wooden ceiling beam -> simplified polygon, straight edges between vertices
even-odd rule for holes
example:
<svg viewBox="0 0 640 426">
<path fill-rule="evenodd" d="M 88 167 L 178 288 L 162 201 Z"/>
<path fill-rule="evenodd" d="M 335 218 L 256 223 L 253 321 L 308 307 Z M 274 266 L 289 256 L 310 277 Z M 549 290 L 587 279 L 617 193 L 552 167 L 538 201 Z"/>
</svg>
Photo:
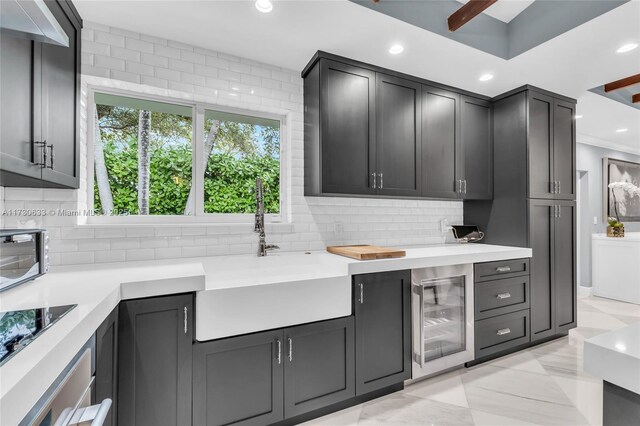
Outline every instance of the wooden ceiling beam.
<svg viewBox="0 0 640 426">
<path fill-rule="evenodd" d="M 630 86 L 640 83 L 640 74 L 636 74 L 604 85 L 604 89 L 605 93 L 613 91 Z"/>
<path fill-rule="evenodd" d="M 632 102 L 635 103 L 640 103 L 640 93 L 639 93 L 632 95 Z"/>
<path fill-rule="evenodd" d="M 495 3 L 498 0 L 471 0 L 465 4 L 450 16 L 448 18 L 448 27 L 450 32 L 454 32 Z"/>
</svg>

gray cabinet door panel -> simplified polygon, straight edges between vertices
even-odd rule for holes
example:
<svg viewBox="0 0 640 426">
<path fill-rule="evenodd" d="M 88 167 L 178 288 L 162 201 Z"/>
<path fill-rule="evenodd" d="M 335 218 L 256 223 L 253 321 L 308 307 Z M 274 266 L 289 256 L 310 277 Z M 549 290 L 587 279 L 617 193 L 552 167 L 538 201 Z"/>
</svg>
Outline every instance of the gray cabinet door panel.
<svg viewBox="0 0 640 426">
<path fill-rule="evenodd" d="M 361 395 L 409 379 L 411 375 L 411 317 L 410 292 L 411 280 L 410 271 L 394 271 L 354 276 L 354 307 L 356 326 L 356 394 Z M 362 292 L 359 291 L 362 284 Z"/>
<path fill-rule="evenodd" d="M 96 331 L 95 381 L 95 394 L 94 403 L 101 403 L 104 399 L 109 398 L 112 400 L 112 405 L 103 425 L 108 426 L 116 426 L 117 413 L 118 365 L 118 320 L 119 310 L 117 306 L 109 315 Z"/>
<path fill-rule="evenodd" d="M 33 146 L 34 134 L 32 117 L 34 105 L 33 76 L 33 67 L 34 43 L 30 40 L 3 34 L 0 38 L 0 94 L 2 92 L 0 112 L 0 163 L 2 171 L 16 174 L 39 180 L 41 176 L 41 166 L 34 164 L 40 161 L 40 157 L 34 158 Z M 3 180 L 0 184 L 8 184 Z"/>
<path fill-rule="evenodd" d="M 374 194 L 371 174 L 375 172 L 375 73 L 370 71 L 340 63 L 326 60 L 321 62 L 320 85 L 321 133 L 322 193 Z"/>
<path fill-rule="evenodd" d="M 60 4 L 56 2 L 46 2 L 49 8 L 69 38 L 69 47 L 63 47 L 45 43 L 41 44 L 41 81 L 42 85 L 41 114 L 42 138 L 46 140 L 48 145 L 53 145 L 54 159 L 53 168 L 47 167 L 43 168 L 42 177 L 45 182 L 66 187 L 75 188 L 79 187 L 79 120 L 80 66 L 80 26 L 72 22 Z"/>
<path fill-rule="evenodd" d="M 559 217 L 555 219 L 554 248 L 554 266 L 555 308 L 556 312 L 555 321 L 558 333 L 564 332 L 576 326 L 576 268 L 575 261 L 576 257 L 575 246 L 575 219 L 576 215 L 574 202 L 559 202 Z"/>
<path fill-rule="evenodd" d="M 478 321 L 475 322 L 475 357 L 479 358 L 525 344 L 529 342 L 529 309 L 510 313 Z"/>
<path fill-rule="evenodd" d="M 118 420 L 118 424 L 134 426 L 149 425 L 191 425 L 192 401 L 192 354 L 193 328 L 189 322 L 185 323 L 185 308 L 188 318 L 192 318 L 193 294 L 126 301 L 120 304 L 119 328 Z"/>
<path fill-rule="evenodd" d="M 463 195 L 465 199 L 491 200 L 493 196 L 493 177 L 492 120 L 492 107 L 491 102 L 465 96 L 461 96 L 461 153 L 462 163 L 459 169 L 465 182 Z"/>
<path fill-rule="evenodd" d="M 258 426 L 277 422 L 284 418 L 283 395 L 283 384 L 284 346 L 282 329 L 203 343 L 195 343 L 194 348 L 193 404 L 193 425 L 229 425 Z"/>
<path fill-rule="evenodd" d="M 460 172 L 456 169 L 459 163 L 460 125 L 460 95 L 428 86 L 422 86 L 422 188 L 423 196 L 437 198 L 458 198 L 456 180 L 460 179 Z"/>
<path fill-rule="evenodd" d="M 384 195 L 421 196 L 421 169 L 422 161 L 421 157 L 420 122 L 420 97 L 421 85 L 411 81 L 377 73 L 376 100 L 376 108 L 377 142 L 376 149 L 377 155 L 378 193 Z"/>
<path fill-rule="evenodd" d="M 475 319 L 477 320 L 529 308 L 529 275 L 517 277 L 498 279 L 490 281 L 479 282 L 475 283 L 475 291 L 474 295 L 475 301 Z"/>
<path fill-rule="evenodd" d="M 528 136 L 528 163 L 529 185 L 529 198 L 552 198 L 551 186 L 553 179 L 553 138 L 554 98 L 531 91 L 528 93 L 529 111 Z"/>
<path fill-rule="evenodd" d="M 554 165 L 553 169 L 554 179 L 559 185 L 559 193 L 555 194 L 555 199 L 566 199 L 571 200 L 575 199 L 575 181 L 576 177 L 575 154 L 576 145 L 575 126 L 575 104 L 555 99 L 554 104 L 553 145 L 553 151 Z"/>
<path fill-rule="evenodd" d="M 355 396 L 354 369 L 354 321 L 352 316 L 284 329 L 285 346 L 284 359 L 285 366 L 284 381 L 285 418 L 288 418 L 342 401 Z"/>
<path fill-rule="evenodd" d="M 552 336 L 555 332 L 554 298 L 555 298 L 553 285 L 554 279 L 554 254 L 553 241 L 554 229 L 553 206 L 555 202 L 551 200 L 529 200 L 529 237 L 532 250 L 530 283 L 531 333 L 531 340 L 533 341 Z"/>
</svg>

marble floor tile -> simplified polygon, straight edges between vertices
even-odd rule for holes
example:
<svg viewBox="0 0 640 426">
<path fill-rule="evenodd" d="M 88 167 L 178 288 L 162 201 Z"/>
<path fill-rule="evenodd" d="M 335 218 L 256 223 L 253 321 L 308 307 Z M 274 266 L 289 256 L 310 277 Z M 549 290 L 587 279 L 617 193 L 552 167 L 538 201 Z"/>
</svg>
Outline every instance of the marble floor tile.
<svg viewBox="0 0 640 426">
<path fill-rule="evenodd" d="M 493 366 L 531 372 L 541 374 L 547 374 L 547 372 L 534 356 L 529 351 L 522 351 L 516 353 L 504 356 L 489 362 L 486 364 Z"/>
<path fill-rule="evenodd" d="M 475 426 L 533 426 L 536 424 L 516 419 L 502 416 L 477 410 L 470 410 L 474 421 Z"/>
<path fill-rule="evenodd" d="M 564 392 L 569 398 L 577 409 L 581 412 L 588 421 L 590 425 L 598 426 L 602 424 L 602 408 L 603 386 L 602 381 L 592 381 L 571 379 L 561 376 L 550 375 L 553 380 Z"/>
<path fill-rule="evenodd" d="M 466 425 L 473 426 L 473 420 L 470 409 L 401 393 L 395 393 L 382 398 L 374 403 L 364 404 L 358 425 L 377 425 L 381 424 L 394 425 L 415 425 L 462 426 Z"/>
<path fill-rule="evenodd" d="M 544 425 L 581 425 L 589 423 L 562 390 L 548 375 L 489 366 L 482 366 L 483 368 L 469 370 L 461 375 L 469 403 L 470 408 L 503 416 Z"/>
<path fill-rule="evenodd" d="M 467 408 L 469 407 L 463 385 L 459 375 L 459 371 L 455 371 L 411 384 L 402 391 L 409 395 L 415 396 Z"/>
<path fill-rule="evenodd" d="M 619 315 L 615 315 L 611 314 L 611 316 L 623 322 L 628 325 L 631 324 L 635 323 L 640 322 L 640 317 L 633 316 Z"/>
<path fill-rule="evenodd" d="M 578 316 L 578 326 L 600 329 L 610 330 L 617 329 L 623 327 L 625 323 L 615 318 L 610 314 L 602 312 L 581 312 Z"/>
<path fill-rule="evenodd" d="M 610 299 L 595 297 L 590 297 L 581 299 L 581 301 L 605 313 L 619 315 L 640 317 L 640 305 L 622 302 Z"/>
</svg>

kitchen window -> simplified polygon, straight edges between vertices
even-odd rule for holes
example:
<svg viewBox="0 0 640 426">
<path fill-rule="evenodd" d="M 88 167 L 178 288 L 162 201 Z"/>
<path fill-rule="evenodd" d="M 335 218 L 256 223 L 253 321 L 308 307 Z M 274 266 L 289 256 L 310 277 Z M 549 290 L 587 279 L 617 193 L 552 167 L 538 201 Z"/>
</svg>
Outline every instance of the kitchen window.
<svg viewBox="0 0 640 426">
<path fill-rule="evenodd" d="M 220 222 L 232 223 L 251 222 L 255 206 L 254 192 L 255 178 L 263 178 L 265 190 L 265 213 L 270 222 L 279 222 L 281 217 L 281 143 L 282 117 L 208 105 L 182 103 L 171 100 L 141 97 L 124 93 L 111 93 L 96 90 L 90 93 L 90 164 L 90 194 L 94 215 L 89 220 L 93 223 L 159 223 Z"/>
</svg>

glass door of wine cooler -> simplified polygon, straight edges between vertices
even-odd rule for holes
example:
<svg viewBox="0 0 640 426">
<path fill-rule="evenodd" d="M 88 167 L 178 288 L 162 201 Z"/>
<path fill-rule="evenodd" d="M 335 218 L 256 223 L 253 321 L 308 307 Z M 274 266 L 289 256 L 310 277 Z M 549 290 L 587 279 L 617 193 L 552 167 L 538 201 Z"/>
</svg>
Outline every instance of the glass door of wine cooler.
<svg viewBox="0 0 640 426">
<path fill-rule="evenodd" d="M 448 266 L 417 269 L 412 270 L 412 289 L 413 347 L 413 358 L 412 377 L 417 378 L 430 375 L 471 361 L 474 357 L 474 343 L 473 330 L 474 324 L 473 301 L 473 278 L 472 265 L 452 265 Z"/>
<path fill-rule="evenodd" d="M 422 295 L 422 321 L 423 363 L 431 360 L 465 350 L 465 281 L 464 276 L 447 278 L 423 279 L 420 284 Z"/>
</svg>

